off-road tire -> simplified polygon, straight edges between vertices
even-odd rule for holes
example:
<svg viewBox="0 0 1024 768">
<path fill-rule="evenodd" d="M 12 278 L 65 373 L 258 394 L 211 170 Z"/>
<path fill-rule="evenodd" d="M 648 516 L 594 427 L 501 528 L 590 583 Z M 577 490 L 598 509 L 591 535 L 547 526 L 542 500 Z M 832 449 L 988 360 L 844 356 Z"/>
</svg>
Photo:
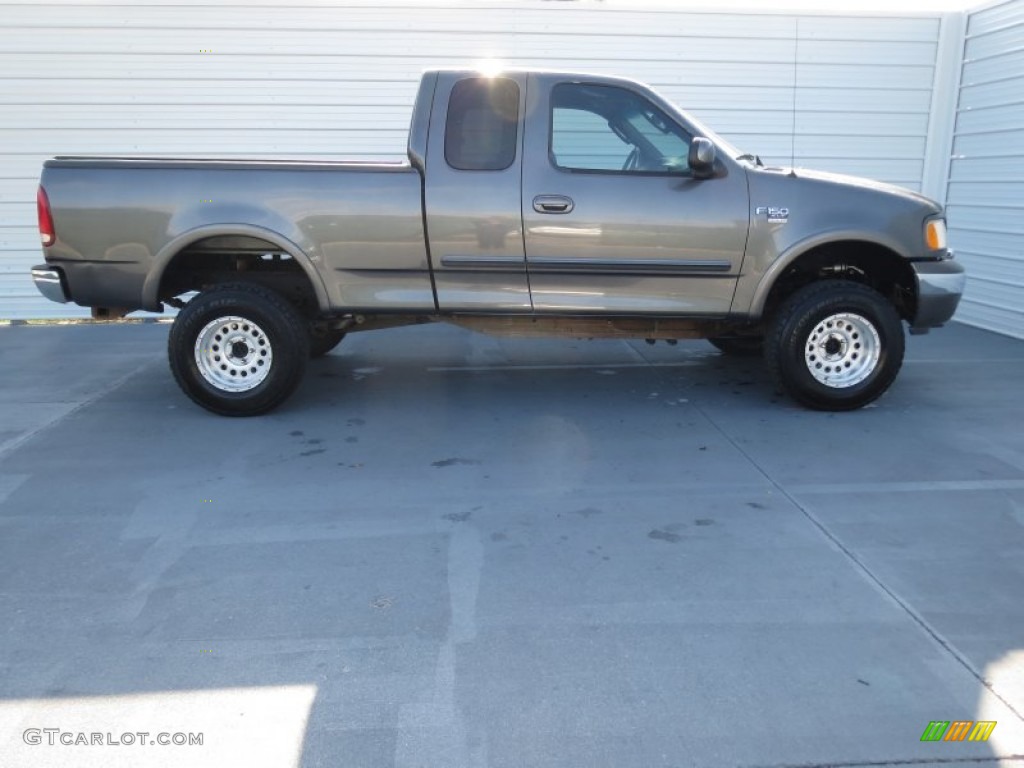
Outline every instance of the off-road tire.
<svg viewBox="0 0 1024 768">
<path fill-rule="evenodd" d="M 240 282 L 214 286 L 195 297 L 180 311 L 169 333 L 168 356 L 174 378 L 188 397 L 207 410 L 226 416 L 252 416 L 270 411 L 291 395 L 301 382 L 309 354 L 308 324 L 287 300 L 272 290 L 255 284 Z"/>
<path fill-rule="evenodd" d="M 853 281 L 829 280 L 811 284 L 798 290 L 781 304 L 771 321 L 765 343 L 766 364 L 777 386 L 795 400 L 812 409 L 832 411 L 854 410 L 872 402 L 888 389 L 901 369 L 904 353 L 904 335 L 901 319 L 894 306 L 875 290 Z"/>
</svg>

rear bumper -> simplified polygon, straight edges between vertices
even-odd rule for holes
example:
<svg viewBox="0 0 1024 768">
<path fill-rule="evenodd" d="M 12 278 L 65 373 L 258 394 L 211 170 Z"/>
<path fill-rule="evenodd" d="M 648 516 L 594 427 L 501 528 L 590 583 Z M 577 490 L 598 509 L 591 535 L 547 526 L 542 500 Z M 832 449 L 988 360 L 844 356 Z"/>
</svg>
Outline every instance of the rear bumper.
<svg viewBox="0 0 1024 768">
<path fill-rule="evenodd" d="M 960 263 L 952 259 L 937 261 L 924 261 L 911 263 L 917 284 L 917 310 L 911 326 L 912 330 L 939 327 L 950 319 L 954 314 L 962 296 L 966 279 L 964 268 Z"/>
<path fill-rule="evenodd" d="M 44 297 L 52 301 L 60 303 L 68 303 L 70 299 L 63 274 L 60 269 L 46 265 L 32 267 L 31 274 L 36 287 Z"/>
</svg>

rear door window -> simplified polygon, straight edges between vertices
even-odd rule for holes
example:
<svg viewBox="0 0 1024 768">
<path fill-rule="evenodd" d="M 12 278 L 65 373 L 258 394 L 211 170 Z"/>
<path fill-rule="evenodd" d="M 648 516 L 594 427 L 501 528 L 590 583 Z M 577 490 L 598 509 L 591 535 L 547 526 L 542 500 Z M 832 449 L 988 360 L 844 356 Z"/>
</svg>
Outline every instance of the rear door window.
<svg viewBox="0 0 1024 768">
<path fill-rule="evenodd" d="M 445 149 L 446 162 L 454 169 L 469 171 L 494 171 L 508 169 L 515 162 L 518 131 L 520 92 L 518 83 L 511 79 L 496 77 L 465 79 L 455 84 L 450 95 L 446 122 Z"/>
</svg>

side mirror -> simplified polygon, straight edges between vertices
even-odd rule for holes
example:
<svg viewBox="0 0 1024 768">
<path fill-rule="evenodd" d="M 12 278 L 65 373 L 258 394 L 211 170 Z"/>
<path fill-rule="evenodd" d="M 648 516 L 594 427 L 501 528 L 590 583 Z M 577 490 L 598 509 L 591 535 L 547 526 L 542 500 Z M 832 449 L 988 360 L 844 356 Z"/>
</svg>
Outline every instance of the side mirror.
<svg viewBox="0 0 1024 768">
<path fill-rule="evenodd" d="M 716 156 L 716 149 L 714 144 L 705 137 L 697 136 L 692 139 L 689 149 L 688 158 L 688 164 L 695 178 L 708 178 L 713 175 Z"/>
</svg>

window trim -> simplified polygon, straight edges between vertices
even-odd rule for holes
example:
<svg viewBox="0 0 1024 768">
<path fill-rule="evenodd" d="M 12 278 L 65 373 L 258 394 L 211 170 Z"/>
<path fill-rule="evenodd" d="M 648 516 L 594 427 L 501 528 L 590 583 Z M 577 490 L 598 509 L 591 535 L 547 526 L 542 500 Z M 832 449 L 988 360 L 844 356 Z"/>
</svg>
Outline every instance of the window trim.
<svg viewBox="0 0 1024 768">
<path fill-rule="evenodd" d="M 691 132 L 646 95 L 624 85 L 585 81 L 567 80 L 553 84 L 549 90 L 547 115 L 548 127 L 547 152 L 550 166 L 558 172 L 576 174 L 642 177 L 693 178 L 693 170 L 689 166 L 683 171 L 646 171 L 615 169 L 596 169 L 572 168 L 559 165 L 553 150 L 554 107 L 554 96 L 556 89 L 562 86 L 583 86 L 609 88 L 614 88 L 625 91 L 641 99 L 657 109 L 674 125 L 690 137 L 691 143 L 694 137 Z"/>
</svg>

